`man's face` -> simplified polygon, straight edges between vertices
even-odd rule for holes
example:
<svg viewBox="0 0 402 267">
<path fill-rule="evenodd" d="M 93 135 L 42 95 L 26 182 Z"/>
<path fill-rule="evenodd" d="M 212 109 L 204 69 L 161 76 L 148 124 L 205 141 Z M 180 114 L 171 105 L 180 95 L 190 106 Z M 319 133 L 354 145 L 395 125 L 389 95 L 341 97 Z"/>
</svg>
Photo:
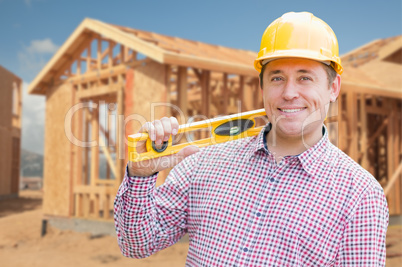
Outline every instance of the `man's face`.
<svg viewBox="0 0 402 267">
<path fill-rule="evenodd" d="M 340 85 L 340 76 L 338 75 L 329 87 L 327 74 L 322 63 L 312 60 L 306 59 L 290 58 L 288 59 L 280 59 L 269 62 L 263 74 L 263 98 L 265 110 L 270 121 L 273 125 L 277 135 L 286 138 L 293 138 L 308 134 L 317 133 L 314 131 L 321 131 L 322 123 L 325 119 L 328 108 L 331 101 L 335 101 L 339 93 Z"/>
</svg>

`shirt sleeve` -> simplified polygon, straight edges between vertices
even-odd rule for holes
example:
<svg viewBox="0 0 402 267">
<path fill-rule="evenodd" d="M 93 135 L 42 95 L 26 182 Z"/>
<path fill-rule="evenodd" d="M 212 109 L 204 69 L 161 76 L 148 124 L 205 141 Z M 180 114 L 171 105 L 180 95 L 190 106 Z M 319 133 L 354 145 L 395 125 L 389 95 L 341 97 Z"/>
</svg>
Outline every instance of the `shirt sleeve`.
<svg viewBox="0 0 402 267">
<path fill-rule="evenodd" d="M 187 231 L 187 218 L 189 175 L 189 170 L 193 169 L 192 163 L 188 160 L 189 156 L 179 164 L 170 172 L 163 185 L 155 188 L 157 174 L 147 177 L 128 177 L 127 167 L 123 181 L 119 189 L 114 202 L 114 216 L 116 232 L 119 246 L 122 253 L 125 257 L 140 258 L 147 257 L 158 251 L 170 246 L 177 242 Z"/>
<path fill-rule="evenodd" d="M 347 223 L 344 232 L 343 238 L 340 245 L 340 249 L 337 266 L 363 266 L 367 267 L 374 266 L 385 266 L 386 254 L 386 247 L 385 240 L 389 217 L 389 212 L 385 196 L 382 189 L 379 187 L 369 188 L 364 191 L 362 195 L 361 202 L 357 205 L 355 214 Z"/>
</svg>

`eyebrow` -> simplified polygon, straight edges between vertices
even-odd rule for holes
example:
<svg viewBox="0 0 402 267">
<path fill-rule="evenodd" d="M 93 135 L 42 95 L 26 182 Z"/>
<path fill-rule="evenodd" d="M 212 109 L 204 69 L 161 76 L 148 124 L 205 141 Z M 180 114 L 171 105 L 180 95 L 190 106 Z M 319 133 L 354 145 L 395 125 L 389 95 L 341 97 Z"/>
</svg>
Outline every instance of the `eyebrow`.
<svg viewBox="0 0 402 267">
<path fill-rule="evenodd" d="M 309 73 L 313 74 L 313 72 L 308 70 L 302 69 L 301 69 L 296 72 L 301 73 Z"/>
<path fill-rule="evenodd" d="M 280 70 L 272 70 L 274 71 L 270 71 L 268 74 L 268 76 L 270 76 L 276 74 L 282 73 L 282 71 Z"/>
<path fill-rule="evenodd" d="M 269 76 L 282 73 L 284 72 L 281 70 L 273 70 L 269 72 L 268 75 Z M 301 69 L 296 72 L 301 73 L 309 73 L 314 75 L 314 72 L 308 70 L 302 69 Z"/>
</svg>

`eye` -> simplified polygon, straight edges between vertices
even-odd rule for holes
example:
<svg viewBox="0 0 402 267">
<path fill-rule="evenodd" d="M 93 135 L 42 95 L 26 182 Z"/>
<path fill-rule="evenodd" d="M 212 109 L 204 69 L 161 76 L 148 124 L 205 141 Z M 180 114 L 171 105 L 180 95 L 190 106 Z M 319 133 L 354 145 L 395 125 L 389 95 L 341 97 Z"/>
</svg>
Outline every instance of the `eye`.
<svg viewBox="0 0 402 267">
<path fill-rule="evenodd" d="M 311 78 L 306 76 L 304 76 L 300 77 L 300 80 L 305 81 L 311 80 L 309 81 L 313 80 Z"/>
<path fill-rule="evenodd" d="M 281 81 L 284 79 L 281 77 L 273 77 L 272 76 L 271 81 Z"/>
</svg>

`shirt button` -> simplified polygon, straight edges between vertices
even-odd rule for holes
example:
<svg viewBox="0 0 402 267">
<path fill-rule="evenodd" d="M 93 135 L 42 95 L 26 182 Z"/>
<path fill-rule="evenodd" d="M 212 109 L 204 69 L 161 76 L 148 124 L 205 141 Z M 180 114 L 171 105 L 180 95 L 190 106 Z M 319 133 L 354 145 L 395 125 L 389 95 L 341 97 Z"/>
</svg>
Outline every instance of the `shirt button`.
<svg viewBox="0 0 402 267">
<path fill-rule="evenodd" d="M 275 182 L 275 179 L 274 178 L 270 178 L 270 182 L 273 182 L 271 183 Z"/>
<path fill-rule="evenodd" d="M 260 211 L 259 213 L 258 211 L 256 214 L 257 217 L 260 217 L 261 215 Z"/>
<path fill-rule="evenodd" d="M 246 247 L 244 247 L 243 250 L 244 252 L 248 252 L 248 248 Z"/>
</svg>

